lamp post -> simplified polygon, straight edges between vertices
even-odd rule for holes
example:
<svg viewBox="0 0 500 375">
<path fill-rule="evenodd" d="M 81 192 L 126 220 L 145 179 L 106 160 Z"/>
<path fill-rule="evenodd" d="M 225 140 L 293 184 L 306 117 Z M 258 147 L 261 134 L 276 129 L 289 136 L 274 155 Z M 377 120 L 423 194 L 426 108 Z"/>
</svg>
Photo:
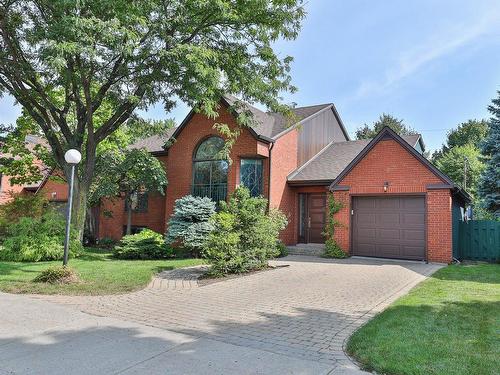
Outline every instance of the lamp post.
<svg viewBox="0 0 500 375">
<path fill-rule="evenodd" d="M 73 193 L 74 179 L 75 167 L 81 160 L 81 154 L 78 150 L 74 149 L 69 149 L 65 154 L 65 160 L 71 167 L 71 175 L 70 180 L 68 201 L 67 208 L 66 227 L 64 249 L 63 266 L 66 266 L 68 262 L 68 258 L 70 237 L 71 215 L 72 211 Z"/>
</svg>

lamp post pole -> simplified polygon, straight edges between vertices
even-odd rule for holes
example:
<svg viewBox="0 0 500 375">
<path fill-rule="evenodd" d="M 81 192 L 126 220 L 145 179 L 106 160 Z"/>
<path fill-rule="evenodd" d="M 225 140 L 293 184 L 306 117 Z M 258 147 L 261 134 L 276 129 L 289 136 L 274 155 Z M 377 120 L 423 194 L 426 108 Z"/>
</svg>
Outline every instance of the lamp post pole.
<svg viewBox="0 0 500 375">
<path fill-rule="evenodd" d="M 76 165 L 80 162 L 81 158 L 81 153 L 77 150 L 71 149 L 66 152 L 65 157 L 66 162 L 71 165 L 71 169 L 69 189 L 66 220 L 65 236 L 64 249 L 63 262 L 63 266 L 66 266 L 68 262 L 69 248 L 70 238 L 71 220 L 73 197 L 74 177 Z"/>
</svg>

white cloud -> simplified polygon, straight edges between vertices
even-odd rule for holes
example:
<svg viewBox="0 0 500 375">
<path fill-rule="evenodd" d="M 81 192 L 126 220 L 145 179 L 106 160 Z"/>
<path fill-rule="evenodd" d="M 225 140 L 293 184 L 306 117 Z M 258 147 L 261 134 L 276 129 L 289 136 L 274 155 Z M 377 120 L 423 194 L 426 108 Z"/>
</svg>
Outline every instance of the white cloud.
<svg viewBox="0 0 500 375">
<path fill-rule="evenodd" d="M 492 33 L 496 34 L 500 34 L 500 11 L 492 11 L 478 20 L 473 20 L 469 19 L 467 23 L 454 26 L 431 36 L 433 37 L 421 44 L 400 53 L 396 63 L 385 71 L 383 78 L 363 82 L 357 89 L 354 96 L 358 99 L 373 94 L 382 94 L 388 92 L 402 80 L 416 72 L 428 64 L 445 56 L 469 45 L 479 38 Z"/>
</svg>

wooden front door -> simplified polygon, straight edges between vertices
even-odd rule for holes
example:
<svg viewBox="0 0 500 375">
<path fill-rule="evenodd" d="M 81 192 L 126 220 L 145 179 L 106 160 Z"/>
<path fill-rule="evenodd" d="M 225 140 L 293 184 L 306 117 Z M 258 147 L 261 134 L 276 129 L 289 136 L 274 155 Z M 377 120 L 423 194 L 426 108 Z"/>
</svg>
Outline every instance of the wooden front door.
<svg viewBox="0 0 500 375">
<path fill-rule="evenodd" d="M 324 237 L 322 234 L 324 230 L 326 219 L 326 194 L 322 193 L 309 193 L 307 194 L 299 194 L 299 242 L 304 243 L 324 243 Z"/>
</svg>

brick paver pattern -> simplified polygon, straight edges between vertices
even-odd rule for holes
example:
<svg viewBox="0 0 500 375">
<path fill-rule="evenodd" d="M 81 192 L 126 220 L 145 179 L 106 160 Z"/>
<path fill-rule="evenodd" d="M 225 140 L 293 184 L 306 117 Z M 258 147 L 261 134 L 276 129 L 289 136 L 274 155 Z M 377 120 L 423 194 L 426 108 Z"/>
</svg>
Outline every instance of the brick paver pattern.
<svg viewBox="0 0 500 375">
<path fill-rule="evenodd" d="M 439 265 L 411 262 L 400 262 L 360 259 L 328 260 L 310 257 L 292 256 L 271 263 L 278 266 L 289 266 L 198 287 L 196 283 L 189 282 L 187 288 L 178 287 L 150 287 L 132 294 L 92 297 L 47 296 L 41 297 L 55 302 L 76 305 L 80 310 L 92 314 L 117 318 L 184 333 L 197 337 L 206 337 L 227 343 L 264 350 L 280 354 L 327 363 L 333 366 L 354 366 L 343 350 L 346 340 L 357 328 L 439 268 Z"/>
</svg>

